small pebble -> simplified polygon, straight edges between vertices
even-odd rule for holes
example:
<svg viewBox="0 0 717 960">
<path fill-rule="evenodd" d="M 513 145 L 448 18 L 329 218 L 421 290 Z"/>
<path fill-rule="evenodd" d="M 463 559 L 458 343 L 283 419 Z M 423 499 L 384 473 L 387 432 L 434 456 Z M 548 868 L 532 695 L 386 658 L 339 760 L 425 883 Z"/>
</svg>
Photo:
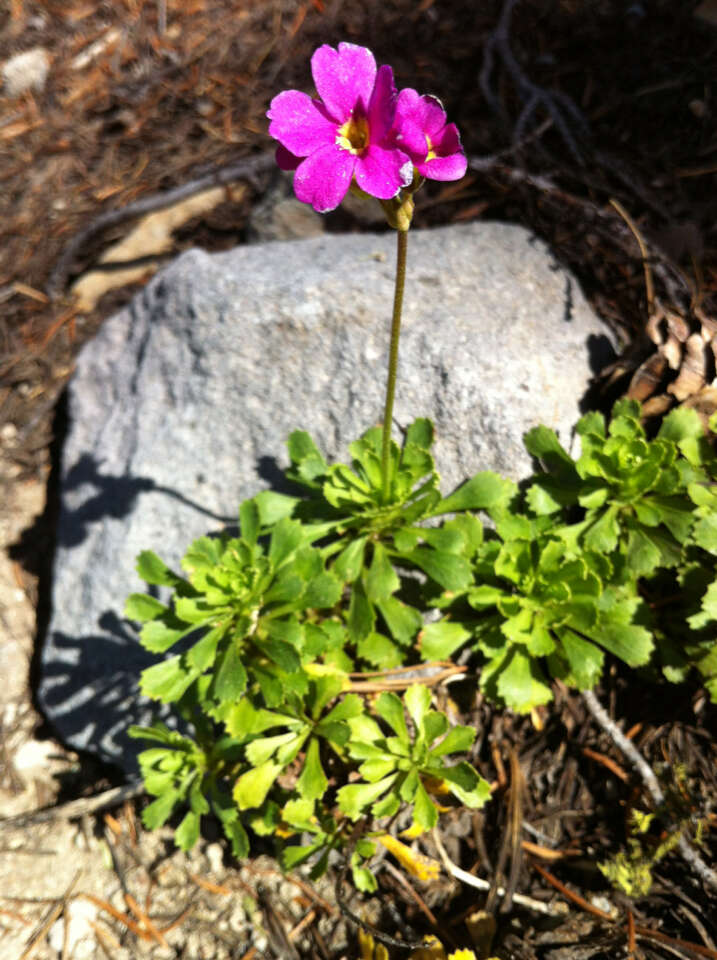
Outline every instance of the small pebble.
<svg viewBox="0 0 717 960">
<path fill-rule="evenodd" d="M 3 91 L 9 98 L 16 98 L 29 91 L 40 92 L 44 89 L 50 65 L 50 55 L 44 47 L 36 47 L 22 53 L 17 54 L 8 59 L 2 66 Z"/>
</svg>

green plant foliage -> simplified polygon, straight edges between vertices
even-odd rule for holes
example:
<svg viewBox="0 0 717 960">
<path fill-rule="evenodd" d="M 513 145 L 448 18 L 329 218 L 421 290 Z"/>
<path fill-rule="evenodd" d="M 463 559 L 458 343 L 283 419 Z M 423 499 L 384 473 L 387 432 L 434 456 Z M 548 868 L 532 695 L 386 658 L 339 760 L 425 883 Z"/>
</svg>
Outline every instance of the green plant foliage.
<svg viewBox="0 0 717 960">
<path fill-rule="evenodd" d="M 466 759 L 476 731 L 450 724 L 445 714 L 432 708 L 429 688 L 417 684 L 373 698 L 355 674 L 460 657 L 487 700 L 522 713 L 551 700 L 554 679 L 582 691 L 597 685 L 610 658 L 677 683 L 696 675 L 717 703 L 717 466 L 696 415 L 680 409 L 668 415 L 655 439 L 646 437 L 635 402 L 619 402 L 608 425 L 600 414 L 587 414 L 578 425 L 581 453 L 574 460 L 548 428 L 536 428 L 525 440 L 540 469 L 521 487 L 490 472 L 479 473 L 444 498 L 431 453 L 433 425 L 418 419 L 391 448 L 388 494 L 383 493 L 380 430 L 370 430 L 350 447 L 351 464 L 328 464 L 308 433 L 296 432 L 289 437 L 289 471 L 297 495 L 263 492 L 239 506 L 240 536 L 201 537 L 188 548 L 177 574 L 150 550 L 140 554 L 137 570 L 154 590 L 128 598 L 126 616 L 140 624 L 140 642 L 159 659 L 141 675 L 141 689 L 148 697 L 173 707 L 185 726 L 179 733 L 159 724 L 131 732 L 153 743 L 139 758 L 148 791 L 155 799 L 144 811 L 148 828 L 176 819 L 176 843 L 188 849 L 199 835 L 203 815 L 218 817 L 237 857 L 247 856 L 251 833 L 273 839 L 285 869 L 309 861 L 314 877 L 325 871 L 332 850 L 345 855 L 357 888 L 372 891 L 376 884 L 367 862 L 373 854 L 373 822 L 408 811 L 418 832 L 438 822 L 442 793 L 468 808 L 484 804 L 489 788 Z M 631 864 L 615 861 L 622 876 Z"/>
<path fill-rule="evenodd" d="M 413 808 L 414 825 L 426 831 L 436 826 L 439 812 L 426 787 L 426 781 L 434 781 L 444 786 L 466 806 L 473 808 L 481 807 L 490 795 L 490 787 L 467 762 L 463 761 L 453 766 L 446 765 L 445 757 L 449 754 L 465 752 L 473 742 L 476 732 L 473 728 L 456 726 L 451 728 L 445 714 L 430 709 L 431 693 L 425 686 L 414 685 L 408 688 L 403 701 L 393 693 L 382 693 L 375 702 L 375 711 L 392 732 L 387 736 L 377 722 L 364 713 L 350 721 L 352 735 L 348 748 L 350 757 L 362 761 L 359 770 L 362 780 L 342 787 L 338 793 L 339 808 L 354 821 L 370 812 L 374 818 L 393 816 L 400 809 L 402 802 Z M 404 711 L 404 706 L 411 721 L 412 733 L 409 728 Z"/>
</svg>

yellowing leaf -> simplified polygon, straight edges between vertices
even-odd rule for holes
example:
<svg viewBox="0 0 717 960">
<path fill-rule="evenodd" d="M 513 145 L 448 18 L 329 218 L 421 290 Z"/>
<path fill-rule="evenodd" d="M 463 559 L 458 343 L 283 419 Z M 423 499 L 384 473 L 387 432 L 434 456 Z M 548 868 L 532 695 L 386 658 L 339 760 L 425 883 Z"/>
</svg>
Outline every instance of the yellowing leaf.
<svg viewBox="0 0 717 960">
<path fill-rule="evenodd" d="M 447 960 L 445 951 L 439 940 L 434 935 L 429 935 L 424 938 L 425 945 L 412 952 L 410 956 L 410 960 Z"/>
<path fill-rule="evenodd" d="M 414 851 L 391 835 L 383 834 L 376 838 L 395 858 L 408 873 L 423 882 L 431 882 L 439 877 L 441 870 L 439 862 L 418 852 Z"/>
<path fill-rule="evenodd" d="M 448 960 L 477 960 L 475 953 L 469 949 L 460 949 L 450 954 Z"/>
</svg>

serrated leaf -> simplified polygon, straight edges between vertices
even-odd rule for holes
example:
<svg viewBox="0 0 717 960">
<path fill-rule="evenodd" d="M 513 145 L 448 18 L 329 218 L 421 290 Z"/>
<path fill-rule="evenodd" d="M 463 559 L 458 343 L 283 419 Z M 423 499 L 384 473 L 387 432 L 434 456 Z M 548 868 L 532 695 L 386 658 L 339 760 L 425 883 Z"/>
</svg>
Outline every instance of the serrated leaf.
<svg viewBox="0 0 717 960">
<path fill-rule="evenodd" d="M 192 811 L 189 810 L 175 831 L 175 841 L 180 850 L 186 851 L 190 850 L 195 844 L 199 837 L 200 817 Z"/>
<path fill-rule="evenodd" d="M 260 807 L 263 803 L 269 791 L 283 768 L 282 764 L 273 763 L 269 761 L 242 774 L 236 782 L 233 790 L 232 795 L 240 811 Z"/>
<path fill-rule="evenodd" d="M 376 605 L 382 616 L 390 632 L 397 642 L 405 646 L 411 643 L 416 634 L 421 627 L 423 622 L 420 611 L 409 605 L 405 604 L 396 597 L 390 596 L 384 600 L 378 601 Z"/>
<path fill-rule="evenodd" d="M 276 569 L 287 562 L 304 541 L 305 535 L 300 523 L 283 517 L 275 525 L 272 532 L 269 549 L 269 560 Z"/>
<path fill-rule="evenodd" d="M 713 581 L 709 586 L 702 600 L 700 612 L 689 617 L 687 621 L 690 627 L 694 630 L 699 630 L 707 626 L 710 622 L 717 621 L 717 581 Z"/>
<path fill-rule="evenodd" d="M 410 424 L 406 431 L 405 438 L 405 442 L 413 444 L 422 449 L 429 450 L 432 445 L 434 437 L 434 429 L 432 421 L 427 418 L 417 418 L 414 422 Z"/>
<path fill-rule="evenodd" d="M 616 548 L 619 535 L 618 513 L 620 509 L 618 505 L 611 505 L 586 531 L 584 539 L 586 548 L 601 553 L 610 553 Z"/>
<path fill-rule="evenodd" d="M 506 664 L 497 677 L 496 686 L 497 692 L 509 708 L 521 713 L 529 713 L 534 707 L 546 704 L 552 700 L 552 692 L 537 664 L 517 649 L 513 649 Z"/>
<path fill-rule="evenodd" d="M 367 537 L 360 537 L 351 541 L 341 552 L 333 563 L 332 570 L 337 577 L 341 578 L 344 582 L 353 583 L 359 575 L 363 567 L 363 558 Z"/>
<path fill-rule="evenodd" d="M 430 750 L 431 758 L 436 757 L 445 756 L 452 753 L 463 752 L 467 751 L 471 746 L 475 739 L 476 733 L 475 729 L 465 726 L 454 726 L 448 732 L 443 740 Z"/>
<path fill-rule="evenodd" d="M 399 579 L 393 568 L 387 552 L 380 542 L 375 542 L 373 548 L 373 558 L 365 579 L 366 593 L 369 600 L 375 602 L 386 599 L 398 589 L 400 585 Z"/>
<path fill-rule="evenodd" d="M 697 520 L 694 527 L 692 535 L 695 543 L 703 549 L 712 554 L 717 555 L 717 513 L 712 513 Z"/>
<path fill-rule="evenodd" d="M 324 773 L 320 759 L 319 742 L 313 737 L 309 742 L 302 770 L 297 782 L 297 789 L 300 795 L 306 799 L 312 801 L 322 797 L 328 785 L 328 781 Z"/>
<path fill-rule="evenodd" d="M 153 551 L 145 550 L 138 555 L 136 569 L 141 579 L 149 584 L 175 587 L 184 582 L 183 578 L 172 571 Z"/>
<path fill-rule="evenodd" d="M 145 827 L 149 830 L 153 830 L 162 826 L 169 818 L 175 806 L 178 802 L 181 796 L 180 792 L 175 789 L 168 790 L 149 804 L 142 812 L 142 821 Z"/>
<path fill-rule="evenodd" d="M 177 642 L 195 629 L 192 625 L 189 628 L 178 620 L 179 628 L 170 627 L 167 622 L 170 618 L 166 617 L 162 619 L 152 620 L 144 624 L 140 633 L 140 640 L 143 647 L 151 653 L 164 653 Z"/>
<path fill-rule="evenodd" d="M 401 740 L 408 742 L 409 738 L 408 732 L 405 720 L 403 704 L 400 699 L 395 693 L 385 692 L 378 696 L 375 703 L 375 711 L 382 717 Z"/>
<path fill-rule="evenodd" d="M 220 701 L 238 701 L 246 689 L 247 681 L 247 674 L 235 640 L 231 640 L 222 658 L 215 680 L 215 693 Z"/>
<path fill-rule="evenodd" d="M 147 697 L 169 703 L 179 700 L 196 677 L 196 672 L 191 672 L 187 670 L 180 655 L 176 655 L 149 667 L 142 672 L 140 680 L 140 692 Z"/>
<path fill-rule="evenodd" d="M 297 498 L 269 490 L 261 492 L 254 496 L 253 501 L 258 509 L 260 522 L 263 527 L 272 527 L 282 519 L 291 517 L 296 506 L 301 501 Z"/>
<path fill-rule="evenodd" d="M 312 579 L 307 586 L 303 599 L 306 608 L 325 609 L 333 607 L 340 600 L 342 593 L 342 584 L 331 573 L 322 573 Z"/>
<path fill-rule="evenodd" d="M 375 783 L 364 783 L 350 784 L 341 788 L 337 794 L 339 809 L 353 820 L 357 820 L 362 816 L 365 809 L 381 797 L 394 783 L 398 775 L 395 773 Z"/>
<path fill-rule="evenodd" d="M 406 557 L 445 589 L 456 591 L 467 587 L 472 581 L 472 574 L 470 565 L 465 557 L 454 554 L 421 547 L 417 547 Z"/>
<path fill-rule="evenodd" d="M 352 589 L 347 623 L 348 635 L 355 644 L 367 637 L 374 631 L 375 617 L 373 609 L 366 596 L 362 580 L 357 580 L 354 584 Z"/>
<path fill-rule="evenodd" d="M 704 429 L 696 410 L 685 407 L 675 407 L 664 417 L 657 435 L 659 439 L 668 440 L 677 444 L 686 439 L 697 439 L 704 436 Z"/>
<path fill-rule="evenodd" d="M 470 633 L 462 624 L 445 620 L 425 625 L 420 634 L 420 647 L 423 658 L 427 660 L 442 660 L 447 659 L 470 638 Z"/>
<path fill-rule="evenodd" d="M 423 721 L 430 707 L 431 695 L 430 691 L 426 686 L 418 684 L 414 684 L 407 689 L 404 694 L 404 702 L 406 707 L 416 726 L 417 730 L 421 731 L 423 727 Z"/>
<path fill-rule="evenodd" d="M 170 612 L 168 607 L 155 598 L 145 594 L 137 593 L 133 593 L 126 600 L 124 616 L 128 619 L 143 623 L 147 621 L 152 621 L 161 616 Z"/>
<path fill-rule="evenodd" d="M 261 526 L 261 519 L 258 505 L 255 500 L 249 500 L 242 503 L 239 508 L 239 521 L 242 538 L 250 544 L 256 544 Z"/>
<path fill-rule="evenodd" d="M 414 799 L 414 817 L 413 822 L 424 831 L 433 829 L 436 825 L 438 821 L 438 812 L 436 806 L 430 798 L 420 779 L 418 785 Z"/>
<path fill-rule="evenodd" d="M 568 629 L 560 632 L 561 645 L 569 666 L 571 674 L 578 688 L 582 690 L 590 689 L 596 685 L 602 674 L 604 653 L 593 643 Z"/>
<path fill-rule="evenodd" d="M 468 480 L 449 496 L 441 500 L 432 511 L 433 515 L 448 513 L 458 513 L 471 510 L 484 510 L 488 511 L 507 505 L 517 492 L 517 488 L 515 483 L 492 472 L 486 471 L 477 474 Z"/>
<path fill-rule="evenodd" d="M 403 655 L 401 649 L 387 637 L 377 632 L 373 632 L 357 642 L 357 653 L 360 658 L 371 665 L 381 669 L 390 669 L 400 666 L 403 661 Z"/>
<path fill-rule="evenodd" d="M 591 638 L 630 666 L 640 666 L 648 662 L 654 646 L 652 635 L 646 628 L 632 624 L 608 622 L 602 620 L 598 625 L 599 631 Z"/>
</svg>

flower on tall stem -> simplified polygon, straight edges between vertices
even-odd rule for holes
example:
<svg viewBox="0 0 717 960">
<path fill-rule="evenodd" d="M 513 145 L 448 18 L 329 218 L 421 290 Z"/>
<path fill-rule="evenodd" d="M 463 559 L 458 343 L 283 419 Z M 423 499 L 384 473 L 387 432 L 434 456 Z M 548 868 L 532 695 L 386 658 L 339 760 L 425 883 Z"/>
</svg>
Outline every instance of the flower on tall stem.
<svg viewBox="0 0 717 960">
<path fill-rule="evenodd" d="M 406 88 L 399 93 L 396 104 L 393 135 L 395 143 L 409 154 L 419 174 L 428 179 L 443 181 L 457 180 L 465 175 L 467 163 L 456 124 L 447 124 L 446 114 L 440 101 L 435 97 L 428 95 L 419 95 L 414 89 Z"/>
<path fill-rule="evenodd" d="M 381 200 L 390 200 L 413 180 L 413 162 L 392 135 L 396 93 L 391 66 L 377 68 L 373 54 L 366 48 L 341 42 L 336 50 L 326 44 L 316 50 L 311 61 L 313 79 L 320 99 L 313 99 L 299 90 L 283 91 L 273 99 L 267 115 L 270 119 L 269 134 L 280 142 L 276 160 L 282 169 L 295 170 L 294 189 L 298 199 L 311 204 L 317 212 L 326 212 L 337 207 L 346 194 L 353 180 L 365 192 Z"/>
</svg>

